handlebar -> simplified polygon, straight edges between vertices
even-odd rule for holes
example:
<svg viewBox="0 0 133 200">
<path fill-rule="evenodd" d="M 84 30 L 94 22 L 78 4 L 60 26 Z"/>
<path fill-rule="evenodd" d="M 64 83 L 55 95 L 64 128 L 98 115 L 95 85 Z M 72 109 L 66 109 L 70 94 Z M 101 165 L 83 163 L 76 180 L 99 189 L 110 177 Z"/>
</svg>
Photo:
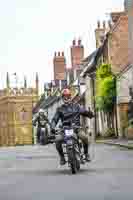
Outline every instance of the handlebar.
<svg viewBox="0 0 133 200">
<path fill-rule="evenodd" d="M 70 130 L 70 127 L 66 126 L 58 128 L 57 129 L 56 127 L 50 136 L 48 136 L 48 139 L 50 143 L 51 143 L 55 142 L 56 136 L 57 135 L 61 134 L 64 130 L 69 128 Z M 72 129 L 82 129 L 82 127 L 80 126 L 74 125 L 73 124 Z M 54 132 L 54 133 L 53 134 L 53 132 Z"/>
<path fill-rule="evenodd" d="M 64 126 L 59 128 L 55 128 L 55 134 L 59 132 L 65 131 L 64 130 L 69 128 L 70 129 L 82 129 L 82 127 L 81 126 L 73 125 L 72 127 L 68 126 Z"/>
</svg>

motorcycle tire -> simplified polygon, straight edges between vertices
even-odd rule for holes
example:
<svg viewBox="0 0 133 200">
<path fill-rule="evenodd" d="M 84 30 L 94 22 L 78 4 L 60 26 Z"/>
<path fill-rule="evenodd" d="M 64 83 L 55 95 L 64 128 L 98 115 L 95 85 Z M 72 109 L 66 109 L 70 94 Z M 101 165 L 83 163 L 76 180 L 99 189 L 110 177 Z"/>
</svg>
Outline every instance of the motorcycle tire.
<svg viewBox="0 0 133 200">
<path fill-rule="evenodd" d="M 68 156 L 68 157 L 71 169 L 72 174 L 76 174 L 79 168 L 78 164 L 77 166 L 77 161 L 76 157 L 75 152 L 72 148 L 70 151 L 69 149 Z"/>
<path fill-rule="evenodd" d="M 46 136 L 42 136 L 40 139 L 42 145 L 44 145 L 48 144 L 48 137 Z"/>
<path fill-rule="evenodd" d="M 76 159 L 76 165 L 78 172 L 80 169 L 80 160 Z"/>
</svg>

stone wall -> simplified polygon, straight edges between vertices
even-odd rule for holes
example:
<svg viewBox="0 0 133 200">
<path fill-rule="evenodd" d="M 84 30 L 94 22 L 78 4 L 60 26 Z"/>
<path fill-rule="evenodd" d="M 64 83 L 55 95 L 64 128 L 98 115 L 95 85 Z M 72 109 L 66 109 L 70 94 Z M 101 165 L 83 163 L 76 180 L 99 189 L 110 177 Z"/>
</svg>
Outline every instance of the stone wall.
<svg viewBox="0 0 133 200">
<path fill-rule="evenodd" d="M 125 70 L 121 75 L 119 79 L 118 77 L 117 84 L 117 103 L 118 107 L 117 105 L 118 113 L 118 122 L 119 136 L 122 137 L 120 136 L 125 136 L 125 127 L 128 123 L 127 113 L 129 100 L 130 100 L 129 91 L 129 87 L 132 86 L 133 80 L 133 68 L 132 66 L 128 66 L 130 67 L 126 67 L 128 68 L 126 69 Z"/>
<path fill-rule="evenodd" d="M 118 125 L 119 137 L 121 138 L 126 137 L 126 129 L 128 125 L 128 103 L 120 103 L 117 108 L 119 117 Z"/>
<path fill-rule="evenodd" d="M 130 66 L 126 68 L 120 76 L 117 81 L 117 104 L 124 103 L 128 103 L 130 98 L 129 93 L 129 87 L 132 86 L 133 82 L 133 67 L 131 66 Z"/>
<path fill-rule="evenodd" d="M 21 145 L 32 144 L 33 137 L 32 134 L 32 113 L 33 105 L 35 102 L 34 96 L 33 98 L 32 95 L 24 96 L 19 95 L 19 96 L 13 95 L 15 96 L 9 96 L 1 97 L 0 100 L 0 146 L 10 146 Z M 37 102 L 37 97 L 36 100 Z"/>
</svg>

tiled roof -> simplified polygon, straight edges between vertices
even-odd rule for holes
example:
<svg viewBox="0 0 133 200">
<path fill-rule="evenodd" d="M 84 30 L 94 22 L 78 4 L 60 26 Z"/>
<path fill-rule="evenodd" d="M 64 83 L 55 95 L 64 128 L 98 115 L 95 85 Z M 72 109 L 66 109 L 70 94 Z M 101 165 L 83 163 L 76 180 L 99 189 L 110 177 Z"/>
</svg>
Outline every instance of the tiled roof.
<svg viewBox="0 0 133 200">
<path fill-rule="evenodd" d="M 41 108 L 46 109 L 53 104 L 61 99 L 61 97 L 59 96 L 49 96 L 47 100 L 46 98 L 46 100 L 42 102 L 41 107 Z"/>
<path fill-rule="evenodd" d="M 60 96 L 52 95 L 54 96 L 50 96 L 46 99 L 41 98 L 43 99 L 41 99 L 33 110 L 33 113 L 39 112 L 37 111 L 41 108 L 46 109 L 54 103 L 60 100 L 62 98 Z"/>
<path fill-rule="evenodd" d="M 96 68 L 97 60 L 101 54 L 102 54 L 104 45 L 106 41 L 107 40 L 105 40 L 103 45 L 95 50 L 93 53 L 89 55 L 86 59 L 87 62 L 86 62 L 83 72 L 81 73 L 81 77 L 84 77 L 86 74 L 87 72 L 88 74 L 96 71 Z"/>
<path fill-rule="evenodd" d="M 57 90 L 56 90 L 53 95 L 51 95 L 46 98 L 45 99 L 45 94 L 42 95 L 42 96 L 36 105 L 33 110 L 33 113 L 39 112 L 37 111 L 41 108 L 46 109 L 50 106 L 55 102 L 60 100 L 61 96 L 60 98 L 60 92 Z"/>
</svg>

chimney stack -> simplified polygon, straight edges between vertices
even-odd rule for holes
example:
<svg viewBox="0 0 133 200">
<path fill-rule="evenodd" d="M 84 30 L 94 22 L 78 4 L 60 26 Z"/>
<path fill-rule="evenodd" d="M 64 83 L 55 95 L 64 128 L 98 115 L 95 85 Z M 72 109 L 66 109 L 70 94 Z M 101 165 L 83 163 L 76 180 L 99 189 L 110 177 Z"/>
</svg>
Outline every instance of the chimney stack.
<svg viewBox="0 0 133 200">
<path fill-rule="evenodd" d="M 81 39 L 78 39 L 77 44 L 78 45 L 74 45 L 76 44 L 76 40 L 73 40 L 73 45 L 71 47 L 71 63 L 73 70 L 74 68 L 79 69 L 80 64 L 84 57 L 84 47 L 83 47 Z"/>
<path fill-rule="evenodd" d="M 81 39 L 79 39 L 78 42 L 78 46 L 81 46 Z"/>
<path fill-rule="evenodd" d="M 76 44 L 76 40 L 74 38 L 73 42 L 73 46 L 77 45 Z"/>
<path fill-rule="evenodd" d="M 104 36 L 105 36 L 106 32 L 106 24 L 104 20 L 103 23 L 103 27 L 101 27 L 100 21 L 97 21 L 97 28 L 95 30 L 96 46 L 96 48 L 98 48 L 102 45 Z"/>
<path fill-rule="evenodd" d="M 100 29 L 101 25 L 100 26 L 100 21 L 98 19 L 97 24 L 97 28 Z"/>
<path fill-rule="evenodd" d="M 64 52 L 58 52 L 58 56 L 55 56 L 53 60 L 54 70 L 54 81 L 65 80 L 66 70 L 66 59 L 64 55 Z"/>
</svg>

